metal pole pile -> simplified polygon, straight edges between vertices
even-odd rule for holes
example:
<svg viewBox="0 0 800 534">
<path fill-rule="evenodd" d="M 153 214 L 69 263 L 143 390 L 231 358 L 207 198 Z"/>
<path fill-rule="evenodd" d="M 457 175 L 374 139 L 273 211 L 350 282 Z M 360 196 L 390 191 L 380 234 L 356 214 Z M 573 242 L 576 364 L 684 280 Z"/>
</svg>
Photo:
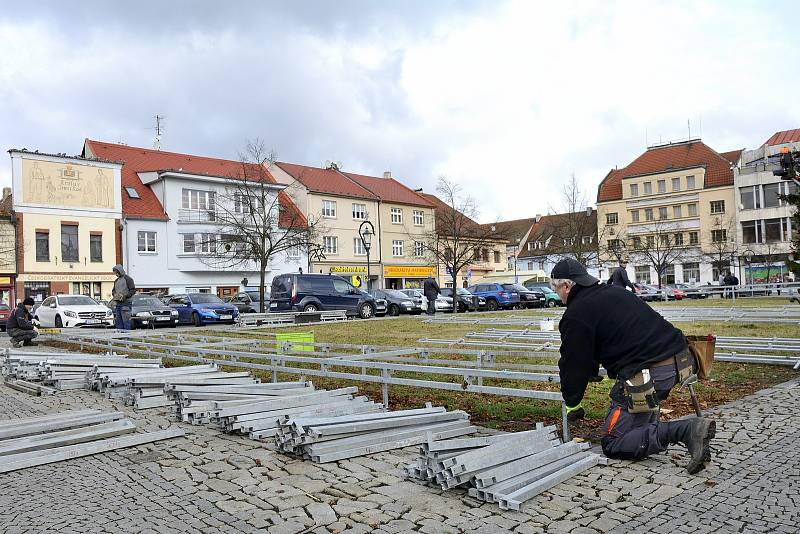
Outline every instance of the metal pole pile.
<svg viewBox="0 0 800 534">
<path fill-rule="evenodd" d="M 103 413 L 98 410 L 83 410 L 28 418 L 0 421 L 0 474 L 26 468 L 99 453 L 126 447 L 136 446 L 156 441 L 185 435 L 181 429 L 171 429 L 150 433 L 134 433 L 137 426 L 120 412 Z"/>
<path fill-rule="evenodd" d="M 589 444 L 572 441 L 561 444 L 555 434 L 555 426 L 544 427 L 539 423 L 536 430 L 468 439 L 438 440 L 431 434 L 421 448 L 417 463 L 408 465 L 406 469 L 409 477 L 446 489 L 466 486 L 470 495 L 486 502 L 497 502 L 502 509 L 519 510 L 522 503 L 593 466 L 606 460 L 598 455 L 587 451 Z"/>
<path fill-rule="evenodd" d="M 442 407 L 430 407 L 426 408 L 379 413 L 372 413 L 324 417 L 283 416 L 276 437 L 276 443 L 280 451 L 292 454 L 317 463 L 323 463 L 406 447 L 424 442 L 430 433 L 434 439 L 446 439 L 476 432 L 476 427 L 470 425 L 468 413 L 461 411 L 447 411 Z"/>
<path fill-rule="evenodd" d="M 38 383 L 15 379 L 7 379 L 5 381 L 5 385 L 13 389 L 35 396 L 52 395 L 56 394 L 58 390 L 48 387 Z"/>
</svg>

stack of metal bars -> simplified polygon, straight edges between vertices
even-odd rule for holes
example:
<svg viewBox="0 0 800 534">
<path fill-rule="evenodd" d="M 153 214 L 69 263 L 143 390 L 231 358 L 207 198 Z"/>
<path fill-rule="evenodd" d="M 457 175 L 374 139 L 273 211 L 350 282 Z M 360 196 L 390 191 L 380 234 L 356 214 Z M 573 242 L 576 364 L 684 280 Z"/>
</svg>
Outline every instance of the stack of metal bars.
<svg viewBox="0 0 800 534">
<path fill-rule="evenodd" d="M 276 444 L 279 450 L 318 463 L 323 463 L 402 448 L 422 443 L 431 435 L 433 439 L 445 439 L 475 433 L 477 428 L 470 425 L 468 413 L 461 411 L 447 411 L 442 407 L 432 407 L 428 404 L 427 408 L 378 413 L 357 414 L 331 417 L 316 417 L 286 416 L 282 418 L 276 436 Z"/>
<path fill-rule="evenodd" d="M 35 396 L 52 395 L 56 394 L 58 390 L 45 386 L 39 383 L 31 382 L 25 380 L 13 379 L 14 378 L 8 379 L 5 380 L 5 385 L 13 389 Z"/>
<path fill-rule="evenodd" d="M 8 472 L 35 466 L 47 464 L 122 448 L 135 446 L 185 435 L 181 429 L 170 429 L 149 433 L 134 433 L 137 425 L 120 412 L 103 413 L 98 410 L 82 410 L 35 417 L 0 421 L 0 473 Z"/>
<path fill-rule="evenodd" d="M 497 502 L 502 509 L 519 510 L 521 504 L 537 495 L 599 463 L 605 463 L 605 458 L 587 451 L 590 445 L 573 441 L 561 444 L 555 433 L 555 426 L 546 427 L 538 423 L 536 430 L 469 439 L 439 440 L 433 435 L 428 436 L 421 449 L 417 463 L 405 466 L 409 477 L 446 489 L 466 487 L 470 496 L 488 502 Z"/>
</svg>

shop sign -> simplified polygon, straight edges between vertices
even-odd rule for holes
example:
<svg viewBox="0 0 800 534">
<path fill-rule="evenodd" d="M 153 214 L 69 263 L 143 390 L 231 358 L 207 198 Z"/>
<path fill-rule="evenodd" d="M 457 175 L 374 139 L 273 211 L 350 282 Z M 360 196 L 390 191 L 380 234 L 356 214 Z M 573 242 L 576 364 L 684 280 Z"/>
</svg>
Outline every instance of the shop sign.
<svg viewBox="0 0 800 534">
<path fill-rule="evenodd" d="M 436 272 L 435 267 L 427 266 L 396 266 L 388 265 L 384 267 L 384 277 L 389 278 L 424 278 L 428 276 L 435 276 Z"/>
<path fill-rule="evenodd" d="M 17 276 L 19 280 L 25 282 L 29 281 L 32 282 L 112 282 L 116 280 L 116 274 L 69 274 L 35 274 L 31 273 Z"/>
<path fill-rule="evenodd" d="M 358 266 L 336 265 L 331 265 L 329 271 L 331 273 L 362 273 L 366 274 L 367 270 L 366 266 Z"/>
<path fill-rule="evenodd" d="M 11 277 L 0 277 L 0 285 L 7 285 L 11 284 Z"/>
</svg>

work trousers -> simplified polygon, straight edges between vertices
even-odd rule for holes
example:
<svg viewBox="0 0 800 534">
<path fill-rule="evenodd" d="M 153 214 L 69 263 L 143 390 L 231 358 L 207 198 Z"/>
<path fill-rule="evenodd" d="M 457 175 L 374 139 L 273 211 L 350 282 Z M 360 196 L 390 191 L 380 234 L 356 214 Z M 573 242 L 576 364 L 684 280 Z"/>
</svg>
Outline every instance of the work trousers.
<svg viewBox="0 0 800 534">
<path fill-rule="evenodd" d="M 114 309 L 115 324 L 115 328 L 121 330 L 132 330 L 131 315 L 131 304 L 118 304 Z"/>
<path fill-rule="evenodd" d="M 17 328 L 10 328 L 7 333 L 11 337 L 12 341 L 17 342 L 23 342 L 30 341 L 34 339 L 38 336 L 37 332 L 33 330 L 28 330 Z"/>
<path fill-rule="evenodd" d="M 660 428 L 659 411 L 651 411 L 640 413 L 630 413 L 625 406 L 622 385 L 619 381 L 611 390 L 611 402 L 606 415 L 604 426 L 605 434 L 601 440 L 603 452 L 609 458 L 632 460 L 639 460 L 667 449 L 668 443 L 664 434 L 664 425 Z M 678 380 L 675 365 L 665 365 L 650 368 L 650 374 L 653 381 L 656 393 L 660 402 L 666 399 Z"/>
<path fill-rule="evenodd" d="M 427 305 L 427 314 L 430 315 L 435 315 L 435 298 L 431 299 L 432 298 L 428 298 Z"/>
</svg>

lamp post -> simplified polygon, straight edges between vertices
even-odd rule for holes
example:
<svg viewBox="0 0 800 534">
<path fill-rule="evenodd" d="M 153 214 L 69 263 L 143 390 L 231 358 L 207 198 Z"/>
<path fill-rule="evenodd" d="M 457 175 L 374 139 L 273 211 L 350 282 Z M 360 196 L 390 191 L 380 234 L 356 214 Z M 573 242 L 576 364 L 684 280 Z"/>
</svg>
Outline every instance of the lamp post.
<svg viewBox="0 0 800 534">
<path fill-rule="evenodd" d="M 514 264 L 514 274 L 515 284 L 518 283 L 517 268 L 518 248 L 520 239 L 516 237 L 515 248 L 515 253 L 513 258 Z"/>
<path fill-rule="evenodd" d="M 749 284 L 752 285 L 752 271 L 750 267 L 753 258 L 755 254 L 751 249 L 746 249 L 742 255 L 744 257 L 747 267 L 746 276 L 749 272 L 750 280 Z"/>
<path fill-rule="evenodd" d="M 367 290 L 371 291 L 370 261 L 371 238 L 374 234 L 374 225 L 369 221 L 363 221 L 359 227 L 359 234 L 366 253 L 367 265 Z"/>
</svg>

